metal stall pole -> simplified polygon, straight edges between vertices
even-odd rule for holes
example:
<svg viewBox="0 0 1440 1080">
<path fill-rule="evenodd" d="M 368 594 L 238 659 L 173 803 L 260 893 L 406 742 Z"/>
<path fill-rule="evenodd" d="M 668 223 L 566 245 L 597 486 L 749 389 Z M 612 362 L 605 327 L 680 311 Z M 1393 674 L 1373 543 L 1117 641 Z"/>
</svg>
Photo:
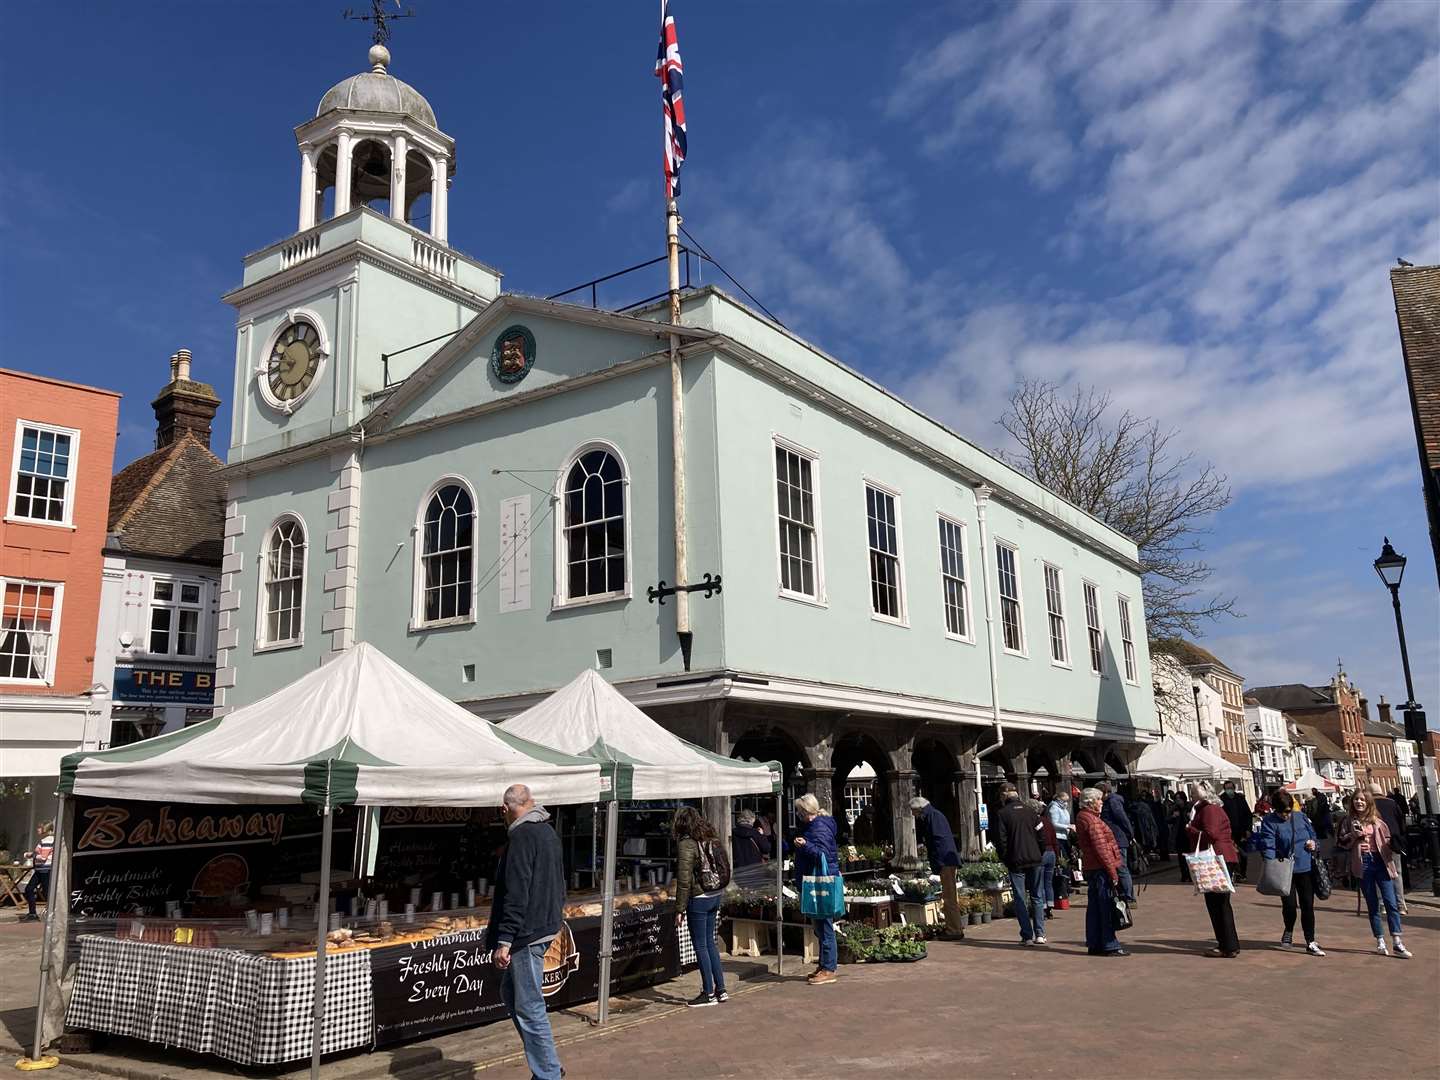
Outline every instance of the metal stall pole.
<svg viewBox="0 0 1440 1080">
<path fill-rule="evenodd" d="M 59 796 L 53 834 L 56 840 L 52 849 L 51 872 L 46 897 L 46 916 L 39 976 L 39 985 L 32 1052 L 29 1061 L 37 1064 L 42 1062 L 46 1008 L 46 997 L 52 960 L 53 937 L 57 919 L 68 922 L 68 865 L 71 855 L 68 842 L 63 842 L 62 837 L 68 837 L 68 812 L 72 805 L 63 793 Z M 56 897 L 63 894 L 67 899 L 62 903 L 57 903 Z M 52 1067 L 48 1060 L 42 1067 Z M 62 970 L 56 977 L 63 977 L 63 961 Z M 63 907 L 64 915 L 56 915 Z M 60 1063 L 57 1056 L 52 1063 Z"/>
<path fill-rule="evenodd" d="M 777 975 L 783 974 L 784 947 L 783 942 L 783 894 L 784 882 L 783 827 L 783 806 L 784 794 L 782 781 L 781 791 L 776 793 L 777 807 L 775 823 L 772 829 L 773 851 L 776 863 L 777 904 L 776 923 Z"/>
<path fill-rule="evenodd" d="M 313 1000 L 312 1050 L 310 1080 L 318 1080 L 320 1069 L 323 1020 L 324 1014 L 326 938 L 328 933 L 333 814 L 327 797 L 322 810 L 322 862 L 317 903 L 317 944 Z"/>
<path fill-rule="evenodd" d="M 598 1024 L 603 1025 L 608 1021 L 613 942 L 616 866 L 619 818 L 619 801 L 612 798 L 607 807 L 606 843 L 602 900 L 602 923 L 601 930 L 598 1017 Z"/>
</svg>

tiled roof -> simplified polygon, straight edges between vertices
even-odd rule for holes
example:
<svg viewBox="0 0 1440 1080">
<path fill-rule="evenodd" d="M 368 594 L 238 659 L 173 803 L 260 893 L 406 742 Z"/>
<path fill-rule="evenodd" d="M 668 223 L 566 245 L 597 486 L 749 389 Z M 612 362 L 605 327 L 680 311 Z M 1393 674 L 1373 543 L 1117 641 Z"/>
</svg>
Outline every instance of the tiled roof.
<svg viewBox="0 0 1440 1080">
<path fill-rule="evenodd" d="M 1420 440 L 1428 468 L 1440 470 L 1440 266 L 1395 267 L 1390 273 L 1403 352 L 1410 379 Z"/>
<path fill-rule="evenodd" d="M 1285 711 L 1331 707 L 1335 703 L 1321 689 L 1300 684 L 1280 684 L 1273 686 L 1247 688 L 1246 693 L 1247 697 L 1253 698 L 1260 704 Z"/>
<path fill-rule="evenodd" d="M 107 531 L 115 536 L 111 544 L 128 554 L 218 564 L 222 559 L 225 485 L 219 474 L 223 463 L 188 430 L 175 442 L 129 464 L 112 479 Z"/>
<path fill-rule="evenodd" d="M 1211 652 L 1191 641 L 1178 637 L 1157 639 L 1151 642 L 1150 648 L 1152 653 L 1161 653 L 1173 656 L 1186 667 L 1216 667 L 1239 679 L 1237 674 Z"/>
<path fill-rule="evenodd" d="M 1300 741 L 1315 748 L 1314 756 L 1316 760 L 1333 760 L 1345 762 L 1353 762 L 1354 758 L 1338 746 L 1317 728 L 1311 725 L 1304 724 L 1290 718 L 1299 734 Z"/>
<path fill-rule="evenodd" d="M 1401 739 L 1405 737 L 1403 728 L 1393 723 L 1388 723 L 1381 721 L 1367 720 L 1364 725 L 1364 731 L 1367 736 L 1389 739 Z"/>
</svg>

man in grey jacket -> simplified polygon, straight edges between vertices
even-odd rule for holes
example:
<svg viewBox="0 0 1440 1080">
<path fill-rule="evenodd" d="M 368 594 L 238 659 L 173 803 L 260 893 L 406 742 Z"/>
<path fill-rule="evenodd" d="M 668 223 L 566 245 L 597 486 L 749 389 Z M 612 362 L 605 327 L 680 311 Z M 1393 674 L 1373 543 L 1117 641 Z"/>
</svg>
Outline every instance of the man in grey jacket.
<svg viewBox="0 0 1440 1080">
<path fill-rule="evenodd" d="M 548 812 L 536 804 L 527 785 L 517 784 L 505 790 L 502 808 L 508 829 L 508 841 L 495 872 L 496 887 L 486 939 L 496 967 L 502 971 L 501 992 L 523 1044 L 528 1065 L 535 1080 L 559 1080 L 564 1075 L 555 1046 L 542 989 L 544 955 L 561 928 L 565 892 L 562 851 Z"/>
</svg>

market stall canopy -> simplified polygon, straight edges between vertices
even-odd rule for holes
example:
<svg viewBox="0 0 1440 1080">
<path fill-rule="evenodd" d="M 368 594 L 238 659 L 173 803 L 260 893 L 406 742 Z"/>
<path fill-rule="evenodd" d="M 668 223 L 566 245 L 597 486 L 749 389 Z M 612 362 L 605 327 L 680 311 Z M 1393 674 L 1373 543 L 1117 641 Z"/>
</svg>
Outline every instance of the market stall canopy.
<svg viewBox="0 0 1440 1080">
<path fill-rule="evenodd" d="M 1230 762 L 1190 739 L 1177 735 L 1166 735 L 1143 750 L 1131 774 L 1152 776 L 1159 775 L 1188 779 L 1239 778 L 1243 776 L 1243 768 Z"/>
<path fill-rule="evenodd" d="M 1286 791 L 1313 791 L 1338 792 L 1342 789 L 1338 784 L 1326 778 L 1312 768 L 1308 768 L 1296 779 L 1286 783 L 1284 787 Z"/>
<path fill-rule="evenodd" d="M 116 749 L 67 755 L 62 764 L 60 790 L 66 794 L 145 800 L 230 804 L 269 803 L 456 806 L 499 806 L 505 788 L 516 782 L 528 784 L 537 801 L 554 804 L 591 803 L 609 798 L 615 769 L 525 741 L 473 715 L 424 683 L 369 644 L 362 643 L 264 699 L 202 724 Z"/>
<path fill-rule="evenodd" d="M 631 702 L 593 670 L 586 670 L 552 695 L 499 725 L 503 731 L 568 753 L 618 765 L 617 799 L 642 800 L 778 793 L 783 774 L 778 762 L 745 762 L 713 754 L 670 733 Z"/>
</svg>

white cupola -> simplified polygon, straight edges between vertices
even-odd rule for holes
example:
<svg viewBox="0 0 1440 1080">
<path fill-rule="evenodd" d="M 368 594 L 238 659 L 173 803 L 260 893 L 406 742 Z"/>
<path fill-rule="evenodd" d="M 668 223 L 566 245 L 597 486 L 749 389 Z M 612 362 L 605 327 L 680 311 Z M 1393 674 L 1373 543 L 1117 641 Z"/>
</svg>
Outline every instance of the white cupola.
<svg viewBox="0 0 1440 1080">
<path fill-rule="evenodd" d="M 447 241 L 447 189 L 454 167 L 454 140 L 439 130 L 433 108 L 417 90 L 388 73 L 391 55 L 383 44 L 376 44 L 369 50 L 370 69 L 339 82 L 320 99 L 315 118 L 295 128 L 302 161 L 298 220 L 300 232 L 311 228 L 324 218 L 328 192 L 332 217 L 338 217 L 361 205 L 386 204 L 390 218 L 425 232 L 441 244 Z M 428 195 L 429 222 L 411 217 L 418 201 Z"/>
</svg>

